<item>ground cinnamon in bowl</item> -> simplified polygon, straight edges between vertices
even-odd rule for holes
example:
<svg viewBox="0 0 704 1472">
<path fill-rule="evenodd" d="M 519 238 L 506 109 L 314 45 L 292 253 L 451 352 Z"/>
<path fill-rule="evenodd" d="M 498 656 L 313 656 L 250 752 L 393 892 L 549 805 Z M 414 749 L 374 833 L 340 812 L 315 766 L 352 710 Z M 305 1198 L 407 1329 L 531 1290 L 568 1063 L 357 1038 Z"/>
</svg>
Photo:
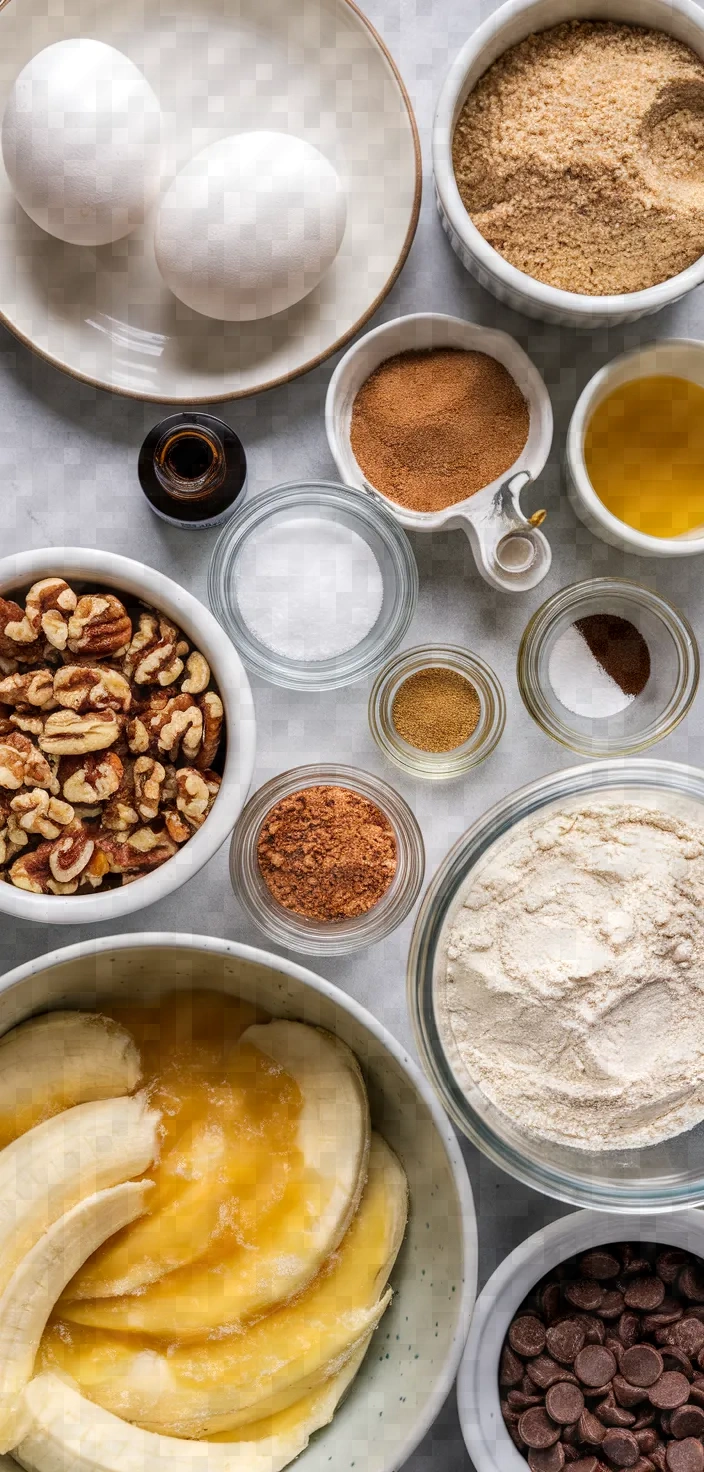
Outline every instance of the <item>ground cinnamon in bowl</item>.
<svg viewBox="0 0 704 1472">
<path fill-rule="evenodd" d="M 531 420 L 526 399 L 506 368 L 494 358 L 481 352 L 449 348 L 404 351 L 383 361 L 357 392 L 352 411 L 349 443 L 367 483 L 400 505 L 417 512 L 436 512 L 465 500 L 511 470 L 527 442 Z"/>
<path fill-rule="evenodd" d="M 274 899 L 284 907 L 308 919 L 324 923 L 348 920 L 366 913 L 380 901 L 392 883 L 397 867 L 397 842 L 391 822 L 373 802 L 348 788 L 332 785 L 306 787 L 281 799 L 268 813 L 258 836 L 257 856 L 260 873 Z"/>
</svg>

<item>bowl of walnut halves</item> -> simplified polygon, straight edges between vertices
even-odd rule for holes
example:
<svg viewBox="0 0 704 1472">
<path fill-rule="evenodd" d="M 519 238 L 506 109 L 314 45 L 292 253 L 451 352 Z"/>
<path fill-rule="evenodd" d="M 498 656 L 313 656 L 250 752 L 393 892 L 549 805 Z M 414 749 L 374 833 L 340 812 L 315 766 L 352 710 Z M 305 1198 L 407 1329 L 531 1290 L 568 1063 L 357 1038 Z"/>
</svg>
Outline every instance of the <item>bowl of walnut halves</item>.
<svg viewBox="0 0 704 1472">
<path fill-rule="evenodd" d="M 247 796 L 254 764 L 255 722 L 249 682 L 236 651 L 212 615 L 185 589 L 155 570 L 125 557 L 83 549 L 47 549 L 0 559 L 0 911 L 51 924 L 107 921 L 141 908 L 174 891 L 200 869 L 228 837 Z"/>
</svg>

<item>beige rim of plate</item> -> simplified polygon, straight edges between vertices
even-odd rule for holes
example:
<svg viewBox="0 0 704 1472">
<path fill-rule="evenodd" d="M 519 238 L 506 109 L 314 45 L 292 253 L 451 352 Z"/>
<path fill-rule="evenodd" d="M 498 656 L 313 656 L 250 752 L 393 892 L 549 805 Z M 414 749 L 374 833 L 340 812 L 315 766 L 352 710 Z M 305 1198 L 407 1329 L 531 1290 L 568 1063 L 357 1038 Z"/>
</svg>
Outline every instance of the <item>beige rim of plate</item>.
<svg viewBox="0 0 704 1472">
<path fill-rule="evenodd" d="M 339 256 L 316 290 L 289 310 L 258 322 L 222 323 L 196 314 L 172 297 L 157 271 L 152 245 L 153 215 L 127 239 L 96 249 L 68 246 L 38 229 L 16 204 L 0 159 L 0 318 L 22 342 L 73 377 L 130 397 L 164 403 L 205 403 L 246 396 L 285 382 L 314 367 L 347 342 L 379 306 L 404 265 L 417 226 L 421 191 L 421 158 L 417 128 L 408 94 L 388 50 L 353 0 L 196 0 L 125 0 L 119 7 L 102 0 L 72 0 L 71 6 L 46 7 L 45 0 L 0 0 L 0 115 L 16 74 L 38 50 L 67 37 L 90 36 L 116 46 L 141 67 L 160 98 L 166 121 L 165 185 L 193 154 L 229 133 L 264 127 L 305 137 L 331 159 L 348 187 L 348 223 Z"/>
</svg>

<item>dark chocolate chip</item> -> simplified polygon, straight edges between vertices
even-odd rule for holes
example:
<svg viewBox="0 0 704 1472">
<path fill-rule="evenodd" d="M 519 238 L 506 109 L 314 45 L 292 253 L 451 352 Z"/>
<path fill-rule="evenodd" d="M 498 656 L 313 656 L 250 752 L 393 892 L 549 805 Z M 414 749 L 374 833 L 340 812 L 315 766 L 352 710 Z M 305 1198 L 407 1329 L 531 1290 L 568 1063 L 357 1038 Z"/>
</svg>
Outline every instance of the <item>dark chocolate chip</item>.
<svg viewBox="0 0 704 1472">
<path fill-rule="evenodd" d="M 668 1371 L 663 1373 L 649 1390 L 650 1403 L 658 1409 L 667 1411 L 673 1410 L 686 1403 L 689 1397 L 689 1384 L 685 1376 L 680 1371 Z"/>
<path fill-rule="evenodd" d="M 580 1439 L 589 1445 L 600 1445 L 603 1441 L 605 1434 L 605 1429 L 603 1425 L 591 1411 L 585 1409 L 580 1417 L 578 1428 Z"/>
<path fill-rule="evenodd" d="M 666 1456 L 666 1465 L 669 1472 L 704 1472 L 704 1448 L 699 1440 L 688 1438 L 683 1440 L 671 1442 L 667 1447 Z"/>
<path fill-rule="evenodd" d="M 538 1394 L 529 1395 L 519 1390 L 511 1389 L 508 1394 L 507 1403 L 511 1408 L 521 1411 L 535 1405 L 542 1404 L 542 1396 Z"/>
<path fill-rule="evenodd" d="M 637 1418 L 633 1427 L 634 1433 L 643 1428 L 648 1428 L 654 1425 L 656 1418 L 656 1413 L 654 1409 L 648 1405 L 641 1411 L 637 1414 Z"/>
<path fill-rule="evenodd" d="M 608 1431 L 602 1445 L 602 1450 L 614 1466 L 621 1468 L 631 1468 L 638 1462 L 640 1455 L 638 1444 L 631 1431 L 624 1429 L 615 1428 Z"/>
<path fill-rule="evenodd" d="M 704 1264 L 696 1264 L 690 1263 L 683 1268 L 679 1275 L 678 1282 L 679 1291 L 686 1297 L 697 1303 L 704 1303 Z"/>
<path fill-rule="evenodd" d="M 571 1364 L 586 1342 L 585 1327 L 574 1319 L 566 1319 L 548 1328 L 546 1335 L 547 1349 L 554 1359 L 562 1363 Z"/>
<path fill-rule="evenodd" d="M 663 1346 L 661 1350 L 664 1370 L 680 1370 L 691 1382 L 694 1374 L 693 1366 L 688 1356 L 680 1349 L 675 1346 Z"/>
<path fill-rule="evenodd" d="M 666 1448 L 661 1442 L 658 1447 L 650 1454 L 650 1459 L 657 1472 L 667 1472 L 666 1453 Z"/>
<path fill-rule="evenodd" d="M 675 1282 L 682 1268 L 690 1262 L 689 1254 L 678 1248 L 665 1248 L 658 1253 L 656 1259 L 656 1271 L 665 1283 L 671 1284 Z"/>
<path fill-rule="evenodd" d="M 641 1387 L 634 1386 L 621 1375 L 616 1375 L 611 1383 L 614 1395 L 618 1404 L 627 1409 L 633 1409 L 647 1399 L 647 1390 Z"/>
<path fill-rule="evenodd" d="M 663 1360 L 661 1354 L 651 1344 L 637 1344 L 622 1353 L 620 1367 L 621 1373 L 632 1386 L 649 1388 L 659 1379 L 663 1372 Z"/>
<path fill-rule="evenodd" d="M 651 1312 L 660 1306 L 665 1297 L 665 1286 L 661 1279 L 651 1273 L 637 1276 L 628 1284 L 624 1296 L 626 1306 L 636 1310 Z"/>
<path fill-rule="evenodd" d="M 704 1433 L 704 1409 L 696 1405 L 687 1404 L 673 1411 L 671 1418 L 670 1427 L 672 1436 L 679 1440 L 689 1437 L 701 1437 Z"/>
<path fill-rule="evenodd" d="M 629 1311 L 623 1313 L 620 1318 L 617 1329 L 618 1336 L 624 1346 L 628 1348 L 637 1342 L 640 1336 L 641 1327 L 639 1318 L 633 1313 Z"/>
<path fill-rule="evenodd" d="M 636 1255 L 634 1254 L 628 1262 L 624 1262 L 621 1272 L 621 1276 L 628 1278 L 643 1274 L 650 1274 L 652 1270 L 650 1262 L 640 1254 Z"/>
<path fill-rule="evenodd" d="M 641 1455 L 648 1456 L 653 1449 L 659 1444 L 659 1439 L 656 1431 L 652 1428 L 636 1429 L 634 1428 L 633 1433 L 638 1444 Z"/>
<path fill-rule="evenodd" d="M 509 1329 L 508 1338 L 511 1349 L 518 1355 L 525 1359 L 534 1357 L 542 1353 L 545 1347 L 546 1337 L 546 1331 L 540 1319 L 532 1315 L 522 1315 L 514 1320 Z"/>
<path fill-rule="evenodd" d="M 593 1387 L 602 1386 L 612 1379 L 618 1368 L 616 1358 L 610 1350 L 601 1345 L 591 1345 L 587 1344 L 576 1357 L 574 1363 L 574 1369 L 580 1381 L 585 1385 Z"/>
<path fill-rule="evenodd" d="M 659 1308 L 652 1313 L 644 1315 L 642 1322 L 642 1330 L 644 1334 L 650 1334 L 661 1328 L 676 1322 L 682 1318 L 684 1310 L 682 1304 L 667 1293 Z"/>
<path fill-rule="evenodd" d="M 546 1394 L 545 1407 L 552 1420 L 563 1426 L 573 1425 L 580 1417 L 584 1409 L 584 1398 L 579 1386 L 565 1382 L 561 1382 L 552 1386 Z"/>
<path fill-rule="evenodd" d="M 600 1316 L 607 1321 L 619 1318 L 624 1309 L 624 1296 L 616 1290 L 605 1290 L 598 1312 Z"/>
<path fill-rule="evenodd" d="M 689 1357 L 696 1357 L 704 1347 L 704 1325 L 699 1319 L 688 1316 L 681 1319 L 669 1327 L 668 1343 L 683 1351 Z"/>
<path fill-rule="evenodd" d="M 602 1466 L 598 1458 L 592 1455 L 588 1455 L 572 1463 L 572 1472 L 601 1472 Z"/>
<path fill-rule="evenodd" d="M 579 1260 L 579 1271 L 584 1277 L 594 1279 L 598 1281 L 607 1280 L 618 1276 L 621 1269 L 621 1265 L 618 1259 L 607 1251 L 598 1249 L 585 1253 Z"/>
<path fill-rule="evenodd" d="M 695 1404 L 704 1407 L 704 1388 L 699 1387 L 695 1384 L 690 1387 L 689 1401 Z"/>
<path fill-rule="evenodd" d="M 613 1380 L 598 1388 L 592 1387 L 582 1386 L 585 1398 L 589 1399 L 600 1400 L 607 1396 L 612 1395 L 612 1390 Z"/>
<path fill-rule="evenodd" d="M 528 1465 L 532 1472 L 561 1472 L 565 1464 L 565 1450 L 559 1441 L 548 1448 L 540 1449 L 529 1449 L 528 1456 Z"/>
<path fill-rule="evenodd" d="M 499 1383 L 501 1387 L 513 1387 L 519 1384 L 524 1374 L 524 1367 L 522 1363 L 508 1346 L 505 1346 L 502 1352 L 500 1364 Z"/>
<path fill-rule="evenodd" d="M 606 1336 L 606 1328 L 604 1322 L 600 1319 L 590 1314 L 580 1313 L 574 1316 L 584 1329 L 586 1342 L 588 1344 L 603 1344 Z"/>
<path fill-rule="evenodd" d="M 595 1413 L 598 1419 L 607 1427 L 616 1427 L 627 1428 L 632 1426 L 635 1422 L 636 1418 L 633 1413 L 617 1405 L 613 1393 L 610 1389 L 605 1398 L 596 1406 Z"/>
<path fill-rule="evenodd" d="M 553 1384 L 563 1380 L 575 1381 L 575 1375 L 564 1367 L 559 1365 L 550 1357 L 546 1355 L 541 1355 L 527 1362 L 527 1373 L 531 1381 L 542 1390 L 546 1390 Z"/>
<path fill-rule="evenodd" d="M 562 1302 L 560 1284 L 551 1281 L 543 1287 L 540 1296 L 540 1303 L 543 1314 L 549 1325 L 560 1316 Z"/>
<path fill-rule="evenodd" d="M 535 1449 L 545 1449 L 552 1446 L 558 1439 L 560 1434 L 560 1429 L 550 1418 L 543 1407 L 534 1407 L 523 1413 L 518 1424 L 519 1434 L 526 1445 Z"/>
<path fill-rule="evenodd" d="M 592 1312 L 599 1309 L 603 1296 L 603 1291 L 598 1282 L 592 1279 L 576 1279 L 564 1285 L 564 1295 L 567 1301 L 576 1308 L 585 1312 Z"/>
</svg>

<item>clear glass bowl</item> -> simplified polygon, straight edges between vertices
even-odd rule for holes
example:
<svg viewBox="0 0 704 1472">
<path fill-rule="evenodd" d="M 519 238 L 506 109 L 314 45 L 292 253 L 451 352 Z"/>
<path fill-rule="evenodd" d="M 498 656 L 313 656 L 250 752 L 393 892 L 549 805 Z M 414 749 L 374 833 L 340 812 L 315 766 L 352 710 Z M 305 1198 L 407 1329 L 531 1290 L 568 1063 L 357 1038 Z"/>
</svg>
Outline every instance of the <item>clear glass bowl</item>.
<svg viewBox="0 0 704 1472">
<path fill-rule="evenodd" d="M 444 968 L 441 948 L 445 923 L 454 909 L 458 889 L 490 846 L 530 816 L 581 797 L 606 796 L 623 788 L 638 802 L 678 811 L 699 807 L 704 826 L 704 771 L 651 758 L 594 762 L 546 777 L 519 789 L 489 810 L 452 848 L 431 882 L 418 913 L 411 942 L 407 972 L 408 1001 L 421 1060 L 427 1074 L 455 1125 L 486 1155 L 511 1176 L 553 1198 L 601 1210 L 654 1212 L 704 1204 L 704 1123 L 665 1142 L 639 1149 L 591 1152 L 540 1139 L 522 1129 L 487 1099 L 479 1085 L 466 1092 L 460 1087 L 450 1062 L 452 1040 L 436 1005 L 436 990 Z"/>
<path fill-rule="evenodd" d="M 369 704 L 369 722 L 372 733 L 383 754 L 409 773 L 429 779 L 442 780 L 459 776 L 485 759 L 496 747 L 505 726 L 505 700 L 502 686 L 492 669 L 479 657 L 459 647 L 447 645 L 427 645 L 409 649 L 396 656 L 380 672 L 371 693 Z M 469 680 L 477 692 L 481 709 L 478 723 L 470 738 L 460 746 L 448 751 L 436 753 L 421 750 L 408 743 L 397 731 L 392 718 L 393 703 L 400 688 L 410 676 L 428 668 L 450 669 Z"/>
<path fill-rule="evenodd" d="M 517 681 L 524 704 L 535 721 L 549 736 L 574 751 L 587 756 L 626 756 L 638 753 L 671 733 L 690 709 L 699 683 L 699 653 L 694 633 L 685 617 L 662 597 L 644 586 L 622 579 L 605 577 L 586 581 L 564 588 L 547 600 L 532 617 L 523 634 L 517 658 Z M 632 623 L 644 637 L 651 654 L 651 673 L 643 692 L 617 714 L 598 718 L 571 713 L 557 697 L 549 677 L 550 658 L 556 642 L 577 619 L 600 613 L 615 614 Z"/>
<path fill-rule="evenodd" d="M 248 668 L 268 681 L 290 689 L 324 691 L 347 685 L 377 671 L 404 638 L 414 613 L 418 594 L 418 571 L 406 533 L 381 504 L 367 494 L 329 481 L 285 484 L 257 495 L 229 520 L 215 547 L 208 574 L 208 593 L 211 609 L 231 638 Z M 241 615 L 236 593 L 236 563 L 249 538 L 266 524 L 307 513 L 333 521 L 350 528 L 368 544 L 379 566 L 383 583 L 382 606 L 373 628 L 355 647 L 331 659 L 309 661 L 292 659 L 276 652 L 255 637 Z"/>
<path fill-rule="evenodd" d="M 235 825 L 230 848 L 230 876 L 235 893 L 252 922 L 279 945 L 307 954 L 341 955 L 379 942 L 405 919 L 419 895 L 424 876 L 425 854 L 421 830 L 407 802 L 384 781 L 356 768 L 339 765 L 311 764 L 292 769 L 263 784 L 248 802 Z M 275 900 L 261 876 L 257 859 L 257 843 L 266 816 L 277 802 L 307 786 L 334 785 L 348 788 L 375 804 L 384 814 L 394 830 L 397 848 L 397 866 L 393 881 L 378 903 L 365 914 L 346 921 L 324 923 L 313 921 L 282 906 Z"/>
</svg>

